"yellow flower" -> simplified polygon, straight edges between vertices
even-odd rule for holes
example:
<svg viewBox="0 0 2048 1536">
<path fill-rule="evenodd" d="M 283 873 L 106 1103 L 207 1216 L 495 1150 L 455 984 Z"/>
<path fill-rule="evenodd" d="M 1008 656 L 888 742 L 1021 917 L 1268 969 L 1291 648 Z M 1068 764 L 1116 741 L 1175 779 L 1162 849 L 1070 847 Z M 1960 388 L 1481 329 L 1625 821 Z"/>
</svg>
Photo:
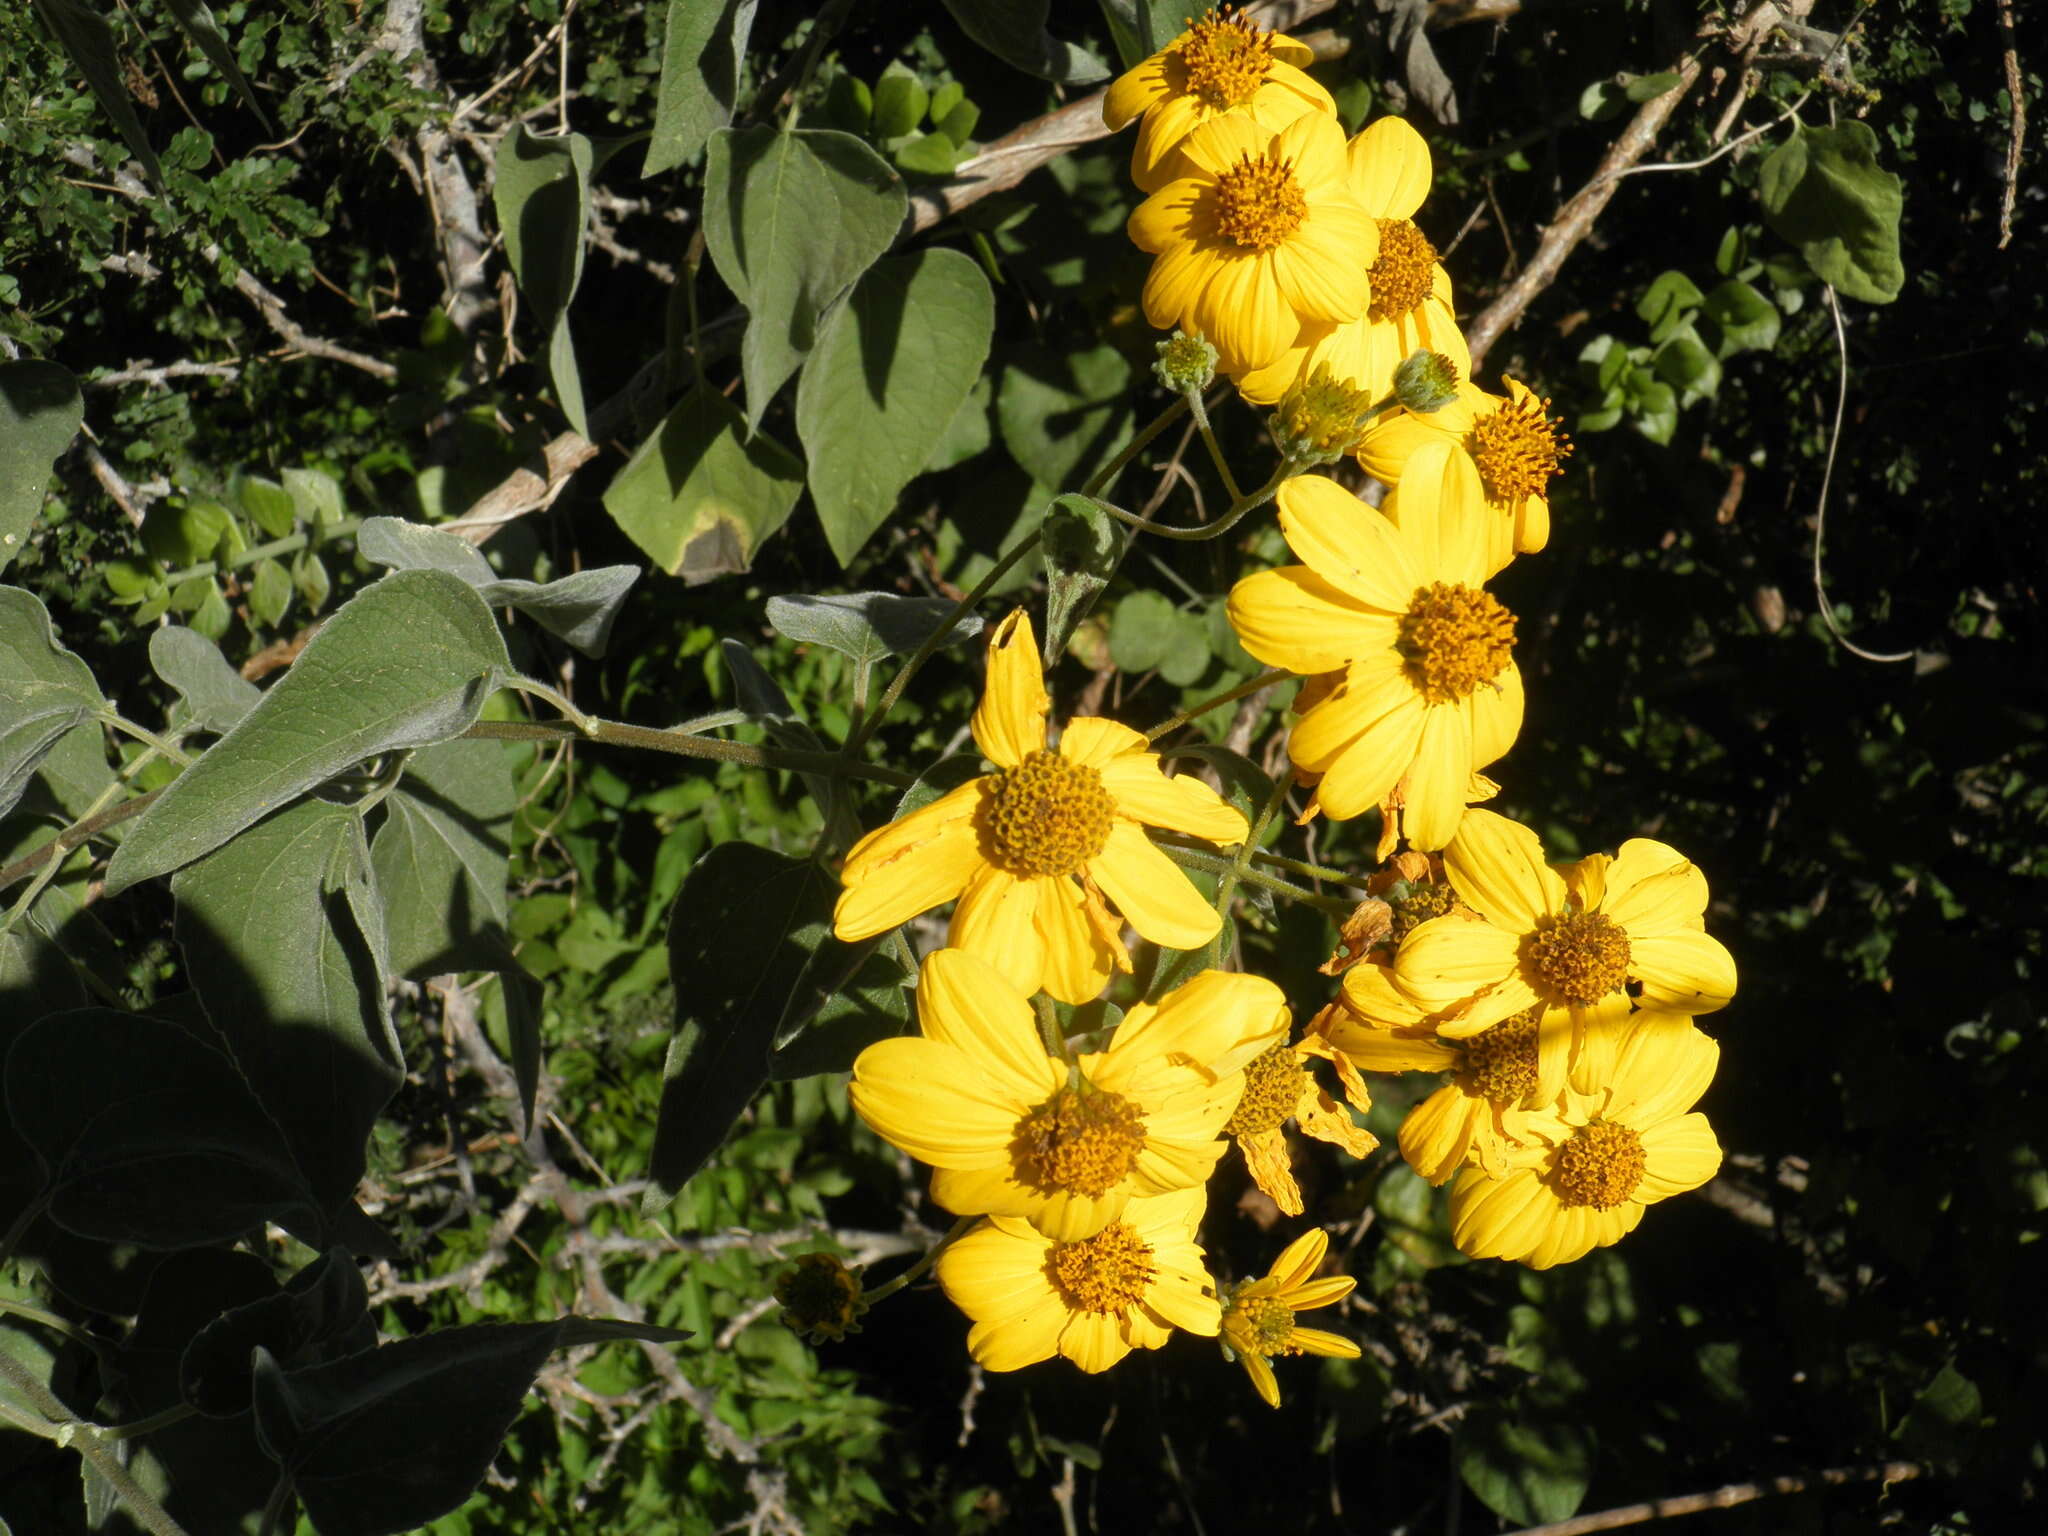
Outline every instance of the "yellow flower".
<svg viewBox="0 0 2048 1536">
<path fill-rule="evenodd" d="M 1468 381 L 1460 384 L 1456 400 L 1431 413 L 1392 411 L 1366 432 L 1355 451 L 1359 464 L 1369 473 L 1391 485 L 1399 482 L 1424 450 L 1453 452 L 1476 467 L 1488 504 L 1503 516 L 1494 534 L 1492 571 L 1506 566 L 1516 552 L 1534 553 L 1546 546 L 1549 529 L 1548 486 L 1572 446 L 1548 414 L 1549 402 L 1509 377 L 1506 398 L 1489 394 Z"/>
<path fill-rule="evenodd" d="M 1156 191 L 1174 176 L 1173 153 L 1191 132 L 1219 116 L 1240 115 L 1272 133 L 1310 112 L 1334 117 L 1337 108 L 1326 90 L 1302 71 L 1314 58 L 1307 45 L 1259 26 L 1228 5 L 1203 15 L 1162 50 L 1121 75 L 1104 93 L 1103 120 L 1113 133 L 1144 113 L 1130 167 L 1133 180 L 1144 192 Z"/>
<path fill-rule="evenodd" d="M 1136 246 L 1157 256 L 1141 295 L 1146 318 L 1155 328 L 1199 332 L 1218 349 L 1222 369 L 1233 374 L 1264 366 L 1285 351 L 1304 321 L 1342 322 L 1363 313 L 1370 300 L 1369 269 L 1378 252 L 1378 227 L 1350 190 L 1342 129 L 1332 117 L 1309 112 L 1275 134 L 1242 116 L 1220 117 L 1190 134 L 1180 147 L 1176 178 L 1155 192 L 1131 214 L 1126 228 Z"/>
<path fill-rule="evenodd" d="M 1371 299 L 1364 313 L 1342 323 L 1306 322 L 1289 347 L 1270 364 L 1246 373 L 1237 381 L 1245 399 L 1261 406 L 1277 400 L 1296 382 L 1321 366 L 1365 392 L 1377 406 L 1395 393 L 1394 369 L 1417 350 L 1444 354 L 1462 380 L 1471 373 L 1469 350 L 1455 320 L 1450 282 L 1434 247 L 1413 221 L 1432 184 L 1431 160 L 1426 143 L 1402 118 L 1383 116 L 1350 141 L 1346 159 L 1355 200 L 1375 219 L 1379 233 L 1377 254 L 1370 264 Z"/>
<path fill-rule="evenodd" d="M 1531 830 L 1492 812 L 1470 810 L 1444 854 L 1448 878 L 1477 920 L 1454 915 L 1422 923 L 1396 952 L 1392 982 L 1424 1012 L 1444 1016 L 1438 1031 L 1451 1038 L 1467 1038 L 1539 1004 L 1540 1074 L 1545 1085 L 1563 1083 L 1567 1062 L 1573 1087 L 1589 1093 L 1611 1076 L 1613 1033 L 1593 1026 L 1627 1001 L 1626 988 L 1635 987 L 1642 1007 L 1693 1014 L 1715 1011 L 1733 998 L 1737 982 L 1732 956 L 1703 930 L 1708 891 L 1704 875 L 1675 850 L 1651 839 L 1631 839 L 1614 858 L 1598 854 L 1556 870 L 1545 863 L 1540 842 Z"/>
<path fill-rule="evenodd" d="M 1440 475 L 1412 477 L 1388 497 L 1383 515 L 1323 477 L 1303 476 L 1285 482 L 1278 493 L 1280 524 L 1290 546 L 1306 563 L 1256 574 L 1238 583 L 1228 598 L 1227 614 L 1247 650 L 1263 662 L 1305 675 L 1341 673 L 1302 714 L 1289 739 L 1289 754 L 1299 769 L 1320 775 L 1310 807 L 1341 820 L 1391 801 L 1413 848 L 1440 849 L 1455 833 L 1468 803 L 1492 793 L 1475 772 L 1504 753 L 1516 737 L 1523 714 L 1522 679 L 1512 660 L 1515 617 L 1484 589 L 1487 512 L 1470 467 L 1445 457 Z"/>
<path fill-rule="evenodd" d="M 1274 1357 L 1304 1353 L 1342 1358 L 1357 1358 L 1362 1352 L 1353 1341 L 1329 1332 L 1295 1326 L 1296 1313 L 1329 1305 L 1350 1294 L 1357 1282 L 1347 1275 L 1313 1279 L 1326 1254 L 1329 1234 L 1319 1227 L 1303 1234 L 1284 1249 L 1265 1276 L 1227 1290 L 1221 1330 L 1229 1350 L 1243 1365 L 1255 1389 L 1270 1406 L 1278 1408 L 1280 1400 L 1277 1382 L 1269 1361 Z"/>
<path fill-rule="evenodd" d="M 948 1298 L 974 1322 L 967 1341 L 973 1360 L 990 1371 L 1012 1371 L 1061 1354 L 1089 1373 L 1107 1370 L 1134 1348 L 1159 1348 L 1175 1328 L 1212 1337 L 1220 1327 L 1220 1306 L 1194 1234 L 1205 1208 L 1205 1192 L 1200 1186 L 1130 1203 L 1120 1219 L 1087 1238 L 1065 1241 L 1047 1237 L 1022 1220 L 995 1216 L 946 1248 L 937 1263 L 936 1275 Z"/>
<path fill-rule="evenodd" d="M 1025 994 L 1040 990 L 1075 1004 L 1095 998 L 1114 969 L 1131 969 L 1117 923 L 1103 902 L 1106 895 L 1140 936 L 1167 948 L 1196 949 L 1220 931 L 1220 916 L 1183 874 L 1144 834 L 1143 825 L 1166 827 L 1221 844 L 1240 843 L 1248 831 L 1245 819 L 1198 779 L 1166 776 L 1141 734 L 1105 718 L 1071 720 L 1055 748 L 1048 745 L 1048 703 L 1031 623 L 1020 610 L 1000 624 L 990 644 L 986 691 L 972 721 L 974 739 L 999 771 L 976 779 L 861 839 L 848 854 L 834 920 L 838 937 L 851 941 L 878 935 L 957 896 L 947 942 L 984 957 Z"/>
<path fill-rule="evenodd" d="M 1280 1040 L 1245 1066 L 1243 1093 L 1223 1132 L 1237 1143 L 1255 1183 L 1289 1216 L 1299 1216 L 1305 1208 L 1292 1168 L 1284 1128 L 1291 1119 L 1305 1134 L 1337 1146 L 1358 1159 L 1375 1150 L 1379 1139 L 1355 1123 L 1348 1112 L 1318 1083 L 1308 1063 L 1319 1058 L 1335 1066 L 1347 1100 L 1362 1114 L 1372 1107 L 1364 1083 L 1354 1068 L 1312 1028 L 1302 1041 L 1292 1045 Z"/>
<path fill-rule="evenodd" d="M 1647 1204 L 1699 1187 L 1715 1175 L 1722 1152 L 1704 1114 L 1687 1112 L 1709 1085 L 1718 1061 L 1718 1047 L 1683 1015 L 1645 1010 L 1634 1015 L 1620 1032 L 1611 1077 L 1594 1093 L 1567 1091 L 1554 1112 L 1531 1124 L 1537 1145 L 1516 1155 L 1514 1168 L 1498 1179 L 1477 1168 L 1465 1171 L 1451 1188 L 1450 1213 L 1455 1244 L 1470 1257 L 1517 1260 L 1538 1269 L 1576 1260 L 1595 1247 L 1613 1244 L 1638 1225 Z"/>
<path fill-rule="evenodd" d="M 1046 1054 L 1030 1004 L 984 961 L 967 951 L 941 950 L 925 958 L 917 990 L 922 1034 L 883 1040 L 867 1047 L 855 1061 L 852 1106 L 879 1136 L 934 1167 L 932 1199 L 955 1214 L 1016 1217 L 1065 1242 L 1088 1237 L 1116 1221 L 1130 1201 L 1202 1184 L 1227 1146 L 1218 1136 L 1243 1093 L 1242 1066 L 1285 1035 L 1289 1017 L 1280 989 L 1259 977 L 1211 969 L 1152 1004 L 1138 1004 L 1123 1016 L 1106 1049 L 1069 1062 Z"/>
</svg>

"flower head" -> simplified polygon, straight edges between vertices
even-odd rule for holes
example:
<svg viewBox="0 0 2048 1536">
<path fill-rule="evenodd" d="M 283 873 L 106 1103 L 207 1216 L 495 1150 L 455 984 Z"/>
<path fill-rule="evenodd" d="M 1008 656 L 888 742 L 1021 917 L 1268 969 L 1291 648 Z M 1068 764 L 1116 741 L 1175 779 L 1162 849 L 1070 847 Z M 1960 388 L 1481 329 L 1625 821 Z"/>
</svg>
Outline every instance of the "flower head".
<svg viewBox="0 0 2048 1536">
<path fill-rule="evenodd" d="M 814 1251 L 796 1256 L 794 1266 L 782 1272 L 774 1285 L 774 1296 L 782 1309 L 780 1320 L 784 1326 L 815 1343 L 836 1342 L 850 1332 L 860 1331 L 857 1319 L 863 1312 L 861 1281 L 836 1255 Z"/>
<path fill-rule="evenodd" d="M 1236 584 L 1226 610 L 1245 648 L 1261 661 L 1308 676 L 1330 674 L 1330 684 L 1316 690 L 1290 736 L 1289 753 L 1297 768 L 1320 775 L 1311 807 L 1340 820 L 1389 803 L 1416 849 L 1439 849 L 1453 837 L 1468 803 L 1492 792 L 1476 771 L 1508 750 L 1522 723 L 1522 682 L 1512 659 L 1515 617 L 1484 588 L 1486 512 L 1474 475 L 1446 456 L 1439 475 L 1413 477 L 1390 496 L 1383 515 L 1323 477 L 1303 476 L 1284 483 L 1278 494 L 1282 531 L 1304 564 L 1261 572 Z"/>
<path fill-rule="evenodd" d="M 1701 1186 L 1717 1172 L 1722 1152 L 1705 1115 L 1688 1112 L 1710 1083 L 1718 1061 L 1718 1047 L 1683 1015 L 1647 1010 L 1635 1014 L 1620 1031 L 1610 1074 L 1593 1093 L 1567 1090 L 1554 1110 L 1530 1123 L 1531 1146 L 1515 1154 L 1512 1167 L 1499 1178 L 1480 1168 L 1467 1169 L 1451 1188 L 1450 1211 L 1454 1242 L 1467 1255 L 1517 1260 L 1538 1269 L 1576 1260 L 1598 1246 L 1610 1245 L 1635 1228 L 1648 1204 Z"/>
<path fill-rule="evenodd" d="M 1339 1302 L 1353 1290 L 1356 1282 L 1349 1275 L 1314 1279 L 1328 1249 L 1328 1232 L 1316 1227 L 1287 1245 L 1265 1276 L 1225 1289 L 1221 1332 L 1230 1352 L 1244 1367 L 1256 1391 L 1272 1408 L 1280 1405 L 1278 1385 L 1269 1361 L 1275 1357 L 1305 1353 L 1342 1358 L 1357 1358 L 1362 1352 L 1357 1344 L 1337 1334 L 1295 1325 L 1295 1314 Z"/>
<path fill-rule="evenodd" d="M 1471 914 L 1426 921 L 1409 934 L 1395 955 L 1392 983 L 1424 1012 L 1440 1016 L 1439 1033 L 1466 1039 L 1537 1006 L 1542 1099 L 1561 1089 L 1568 1067 L 1573 1087 L 1591 1093 L 1611 1076 L 1613 1031 L 1595 1027 L 1636 998 L 1645 1008 L 1695 1014 L 1724 1007 L 1737 990 L 1734 963 L 1726 948 L 1703 931 L 1708 890 L 1704 875 L 1672 847 L 1647 839 L 1631 839 L 1614 858 L 1597 854 L 1557 870 L 1545 863 L 1540 842 L 1531 830 L 1489 811 L 1469 810 L 1445 853 L 1445 872 Z"/>
<path fill-rule="evenodd" d="M 1047 1054 L 1028 1001 L 985 962 L 968 951 L 941 950 L 925 958 L 917 988 L 921 1033 L 871 1044 L 857 1059 L 850 1093 L 853 1107 L 878 1135 L 934 1167 L 932 1198 L 955 1214 L 1018 1217 L 1062 1242 L 1083 1239 L 1113 1223 L 1132 1200 L 1201 1185 L 1227 1145 L 1217 1138 L 1243 1094 L 1243 1066 L 1285 1035 L 1289 1017 L 1279 988 L 1261 978 L 1211 969 L 1152 1004 L 1139 1004 L 1126 1013 L 1105 1049 L 1070 1062 Z"/>
<path fill-rule="evenodd" d="M 1109 1369 L 1133 1348 L 1158 1348 L 1175 1328 L 1214 1337 L 1220 1325 L 1220 1305 L 1194 1236 L 1206 1204 L 1200 1185 L 1173 1193 L 1129 1202 L 1117 1220 L 1085 1238 L 1064 1240 L 1046 1236 L 1024 1221 L 997 1215 L 946 1248 L 935 1268 L 945 1294 L 974 1322 L 967 1341 L 973 1360 L 990 1371 L 1013 1371 L 1060 1354 L 1090 1374 Z"/>
<path fill-rule="evenodd" d="M 1284 1129 L 1291 1120 L 1307 1135 L 1337 1146 L 1358 1159 L 1370 1155 L 1379 1139 L 1357 1124 L 1317 1080 L 1309 1065 L 1316 1058 L 1333 1064 L 1349 1103 L 1363 1115 L 1372 1107 L 1362 1077 L 1313 1028 L 1300 1042 L 1291 1045 L 1280 1040 L 1245 1066 L 1243 1093 L 1223 1132 L 1238 1144 L 1254 1181 L 1288 1217 L 1301 1215 L 1305 1206 L 1293 1172 Z"/>
<path fill-rule="evenodd" d="M 1305 44 L 1262 28 L 1227 5 L 1192 20 L 1187 31 L 1115 80 L 1105 93 L 1102 118 L 1112 133 L 1143 113 L 1131 164 L 1132 179 L 1144 192 L 1156 191 L 1176 175 L 1175 152 L 1193 131 L 1218 117 L 1239 116 L 1271 133 L 1310 113 L 1335 118 L 1335 104 L 1325 89 L 1302 71 L 1313 58 Z"/>
<path fill-rule="evenodd" d="M 1273 133 L 1240 116 L 1219 118 L 1191 134 L 1179 151 L 1176 175 L 1135 210 L 1126 225 L 1134 244 L 1156 256 L 1141 297 L 1148 322 L 1160 329 L 1197 330 L 1218 349 L 1221 367 L 1234 374 L 1264 366 L 1285 351 L 1304 321 L 1340 322 L 1362 314 L 1370 300 L 1369 266 L 1378 249 L 1378 227 L 1350 191 L 1341 127 L 1332 118 L 1311 112 Z"/>
<path fill-rule="evenodd" d="M 1476 471 L 1488 504 L 1497 514 L 1489 542 L 1489 572 L 1503 568 L 1517 552 L 1533 554 L 1546 546 L 1549 529 L 1548 482 L 1559 473 L 1572 445 L 1548 413 L 1550 403 L 1510 377 L 1505 397 L 1491 395 L 1468 381 L 1457 386 L 1457 398 L 1429 413 L 1393 410 L 1367 429 L 1356 450 L 1357 462 L 1371 474 L 1390 484 L 1398 484 L 1423 455 L 1448 451 L 1469 462 Z M 1424 472 L 1436 472 L 1431 458 Z"/>
<path fill-rule="evenodd" d="M 1366 268 L 1372 295 L 1366 308 L 1346 321 L 1306 321 L 1289 345 L 1266 366 L 1246 371 L 1238 380 L 1241 393 L 1254 404 L 1271 403 L 1320 365 L 1355 386 L 1377 404 L 1395 394 L 1397 366 L 1418 351 L 1440 354 L 1459 377 L 1470 373 L 1469 353 L 1453 313 L 1451 285 L 1434 247 L 1413 221 L 1431 186 L 1431 161 L 1426 143 L 1403 119 L 1383 116 L 1350 141 L 1346 154 L 1353 199 L 1373 218 L 1378 236 L 1373 252 L 1355 258 Z"/>
<path fill-rule="evenodd" d="M 1198 779 L 1166 776 L 1141 734 L 1111 720 L 1072 719 L 1055 746 L 1048 740 L 1046 695 L 1032 625 L 1020 609 L 998 627 L 990 643 L 987 689 L 971 723 L 975 740 L 999 771 L 977 778 L 861 839 L 848 854 L 834 916 L 837 936 L 852 941 L 883 933 L 925 910 L 958 897 L 947 940 L 990 961 L 1025 995 L 1041 989 L 1068 1002 L 1095 998 L 1112 971 L 1131 967 L 1105 896 L 1141 936 L 1176 950 L 1198 948 L 1219 932 L 1221 918 L 1178 868 L 1144 835 L 1144 825 L 1169 828 L 1221 844 L 1239 843 L 1248 832 L 1245 819 Z"/>
</svg>

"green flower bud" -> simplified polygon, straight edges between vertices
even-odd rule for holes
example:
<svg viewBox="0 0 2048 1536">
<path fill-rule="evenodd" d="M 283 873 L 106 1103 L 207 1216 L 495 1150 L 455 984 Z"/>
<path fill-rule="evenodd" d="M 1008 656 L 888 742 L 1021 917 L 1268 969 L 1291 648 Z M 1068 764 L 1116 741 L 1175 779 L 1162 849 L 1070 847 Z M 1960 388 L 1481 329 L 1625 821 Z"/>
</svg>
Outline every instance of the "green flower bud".
<svg viewBox="0 0 2048 1536">
<path fill-rule="evenodd" d="M 1214 378 L 1218 351 L 1201 337 L 1176 329 L 1171 337 L 1157 344 L 1157 358 L 1153 372 L 1165 388 L 1178 394 L 1199 393 L 1207 390 Z"/>
<path fill-rule="evenodd" d="M 1356 445 L 1375 403 L 1369 393 L 1332 374 L 1326 365 L 1318 365 L 1314 372 L 1288 390 L 1270 419 L 1270 427 L 1285 456 L 1303 465 L 1332 462 Z"/>
<path fill-rule="evenodd" d="M 1457 366 L 1445 354 L 1419 349 L 1397 365 L 1394 375 L 1395 395 L 1407 410 L 1422 414 L 1434 413 L 1457 399 L 1459 381 Z"/>
</svg>

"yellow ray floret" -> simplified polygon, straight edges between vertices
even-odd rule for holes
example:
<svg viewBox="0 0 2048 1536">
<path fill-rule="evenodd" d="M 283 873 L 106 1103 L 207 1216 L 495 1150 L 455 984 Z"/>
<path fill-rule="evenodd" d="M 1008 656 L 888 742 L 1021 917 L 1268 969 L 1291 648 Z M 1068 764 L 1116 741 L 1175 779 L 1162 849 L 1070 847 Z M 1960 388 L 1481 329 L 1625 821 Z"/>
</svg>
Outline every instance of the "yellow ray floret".
<svg viewBox="0 0 2048 1536">
<path fill-rule="evenodd" d="M 1131 968 L 1107 902 L 1143 937 L 1168 948 L 1197 949 L 1220 931 L 1220 917 L 1180 870 L 1144 834 L 1145 825 L 1167 828 L 1224 845 L 1243 841 L 1246 820 L 1199 780 L 1166 776 L 1142 735 L 1116 722 L 1089 717 L 1071 721 L 1055 746 L 1047 736 L 1048 703 L 1031 623 L 1020 610 L 1001 623 L 990 643 L 987 688 L 973 719 L 974 739 L 998 772 L 977 778 L 865 837 L 848 853 L 834 919 L 837 936 L 850 941 L 871 937 L 957 897 L 947 942 L 984 957 L 1025 994 L 1040 990 L 1076 1004 L 1095 998 L 1113 970 Z"/>
<path fill-rule="evenodd" d="M 1333 1304 L 1349 1295 L 1356 1282 L 1349 1276 L 1314 1278 L 1328 1250 L 1328 1232 L 1316 1227 L 1285 1247 L 1266 1275 L 1227 1290 L 1221 1334 L 1263 1400 L 1276 1409 L 1281 1399 L 1270 1358 L 1303 1353 L 1342 1358 L 1357 1358 L 1362 1351 L 1353 1341 L 1328 1331 L 1297 1326 L 1297 1313 Z"/>
<path fill-rule="evenodd" d="M 1243 1094 L 1243 1066 L 1285 1036 L 1289 1015 L 1279 989 L 1261 977 L 1210 970 L 1151 1004 L 1137 1004 L 1122 1018 L 1106 1049 L 1068 1062 L 1047 1052 L 1029 1002 L 988 964 L 967 951 L 943 950 L 925 958 L 917 990 L 921 1034 L 880 1041 L 862 1052 L 855 1065 L 850 1101 L 875 1133 L 935 1168 L 932 1198 L 955 1214 L 1017 1217 L 1060 1241 L 1078 1241 L 1114 1223 L 1131 1201 L 1202 1184 L 1228 1144 L 1218 1137 Z"/>
</svg>

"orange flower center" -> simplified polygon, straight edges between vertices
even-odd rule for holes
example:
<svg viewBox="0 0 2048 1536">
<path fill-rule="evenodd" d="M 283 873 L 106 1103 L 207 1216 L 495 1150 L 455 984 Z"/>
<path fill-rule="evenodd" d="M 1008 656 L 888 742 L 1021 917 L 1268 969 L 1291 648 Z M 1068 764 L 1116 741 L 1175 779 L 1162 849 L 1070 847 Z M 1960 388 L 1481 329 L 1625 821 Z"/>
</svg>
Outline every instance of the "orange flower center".
<svg viewBox="0 0 2048 1536">
<path fill-rule="evenodd" d="M 1518 1103 L 1536 1087 L 1538 1080 L 1538 1033 L 1543 1004 L 1538 1004 L 1466 1040 L 1459 1076 L 1467 1090 L 1504 1108 Z"/>
<path fill-rule="evenodd" d="M 1120 1095 L 1096 1089 L 1062 1088 L 1019 1120 L 1011 1146 L 1019 1181 L 1042 1190 L 1066 1191 L 1094 1198 L 1105 1195 L 1128 1175 L 1145 1143 L 1145 1127 L 1139 1107 Z"/>
<path fill-rule="evenodd" d="M 1224 1135 L 1235 1138 L 1278 1130 L 1294 1113 L 1304 1091 L 1304 1073 L 1294 1048 L 1283 1042 L 1270 1048 L 1244 1067 L 1244 1090 L 1234 1113 L 1224 1127 Z"/>
<path fill-rule="evenodd" d="M 1559 1150 L 1551 1181 L 1561 1201 L 1566 1207 L 1590 1207 L 1605 1212 L 1629 1200 L 1644 1178 L 1646 1160 L 1637 1131 L 1619 1123 L 1597 1122 L 1581 1128 Z"/>
<path fill-rule="evenodd" d="M 990 861 L 1010 874 L 1025 877 L 1072 875 L 1103 849 L 1111 828 L 1115 803 L 1094 768 L 1071 761 L 1052 751 L 1031 752 L 1015 767 L 997 774 L 983 811 L 984 850 Z"/>
<path fill-rule="evenodd" d="M 1405 219 L 1379 219 L 1379 254 L 1370 270 L 1371 300 L 1367 313 L 1370 321 L 1381 322 L 1393 320 L 1410 313 L 1432 292 L 1437 251 L 1412 221 Z"/>
<path fill-rule="evenodd" d="M 1152 1249 L 1127 1223 L 1117 1221 L 1089 1239 L 1054 1245 L 1047 1260 L 1048 1277 L 1071 1310 L 1105 1314 L 1123 1314 L 1140 1303 L 1155 1274 Z"/>
<path fill-rule="evenodd" d="M 1395 648 L 1407 663 L 1408 677 L 1429 704 L 1460 702 L 1496 678 L 1510 666 L 1515 635 L 1515 616 L 1486 591 L 1459 584 L 1438 582 L 1417 590 L 1399 624 Z"/>
<path fill-rule="evenodd" d="M 1418 883 L 1411 886 L 1407 894 L 1390 902 L 1393 914 L 1390 933 L 1397 946 L 1407 934 L 1422 923 L 1457 910 L 1461 906 L 1454 888 L 1447 883 Z"/>
<path fill-rule="evenodd" d="M 1271 34 L 1238 12 L 1235 7 L 1227 6 L 1189 23 L 1189 37 L 1177 51 L 1185 76 L 1185 89 L 1219 112 L 1246 103 L 1264 81 L 1272 61 Z"/>
<path fill-rule="evenodd" d="M 1530 496 L 1543 494 L 1550 478 L 1562 473 L 1561 461 L 1573 451 L 1569 441 L 1548 416 L 1549 399 L 1525 396 L 1502 403 L 1498 408 L 1479 418 L 1467 434 L 1466 445 L 1477 467 L 1490 501 L 1516 508 Z"/>
<path fill-rule="evenodd" d="M 1626 930 L 1601 913 L 1569 913 L 1540 919 L 1528 943 L 1528 958 L 1539 979 L 1554 1001 L 1586 1007 L 1622 989 L 1627 979 L 1632 950 Z"/>
<path fill-rule="evenodd" d="M 1288 162 L 1252 158 L 1248 153 L 1218 177 L 1216 223 L 1222 235 L 1241 248 L 1264 252 L 1279 246 L 1300 227 L 1309 213 L 1306 198 Z"/>
<path fill-rule="evenodd" d="M 1270 1357 L 1298 1353 L 1298 1347 L 1292 1343 L 1295 1312 L 1277 1297 L 1265 1295 L 1255 1297 L 1241 1296 L 1231 1304 L 1229 1338 L 1241 1352 L 1251 1352 Z"/>
</svg>

